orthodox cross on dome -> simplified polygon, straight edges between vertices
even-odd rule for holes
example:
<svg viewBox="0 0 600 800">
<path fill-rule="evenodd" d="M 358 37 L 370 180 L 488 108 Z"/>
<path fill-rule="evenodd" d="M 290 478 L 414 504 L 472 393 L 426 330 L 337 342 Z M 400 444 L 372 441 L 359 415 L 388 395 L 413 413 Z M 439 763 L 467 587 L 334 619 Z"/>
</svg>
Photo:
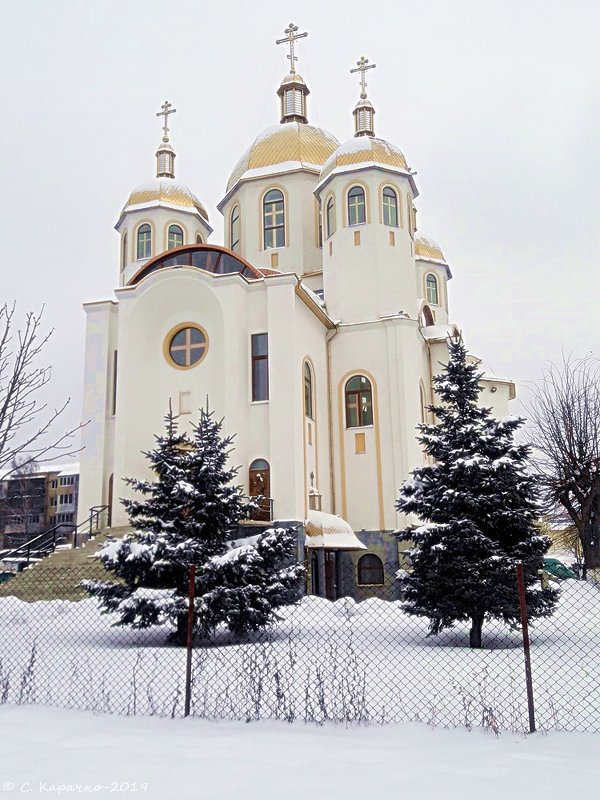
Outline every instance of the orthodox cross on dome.
<svg viewBox="0 0 600 800">
<path fill-rule="evenodd" d="M 169 101 L 165 100 L 164 104 L 161 107 L 161 111 L 156 113 L 156 117 L 164 117 L 163 128 L 163 142 L 169 142 L 168 132 L 169 134 L 168 120 L 169 114 L 176 113 L 176 109 L 172 109 L 172 105 Z"/>
<path fill-rule="evenodd" d="M 289 43 L 290 52 L 287 56 L 291 63 L 290 68 L 290 73 L 295 74 L 295 63 L 298 59 L 294 53 L 294 47 L 295 43 L 298 39 L 308 37 L 308 32 L 297 33 L 299 27 L 290 22 L 288 27 L 283 31 L 286 34 L 285 38 L 276 40 L 276 44 Z"/>
<path fill-rule="evenodd" d="M 350 74 L 360 72 L 361 74 L 360 80 L 361 90 L 361 98 L 365 99 L 367 97 L 366 88 L 367 84 L 366 83 L 365 74 L 367 70 L 375 68 L 377 66 L 374 64 L 370 64 L 368 59 L 363 56 L 362 55 L 360 59 L 357 63 L 357 67 L 350 70 Z"/>
</svg>

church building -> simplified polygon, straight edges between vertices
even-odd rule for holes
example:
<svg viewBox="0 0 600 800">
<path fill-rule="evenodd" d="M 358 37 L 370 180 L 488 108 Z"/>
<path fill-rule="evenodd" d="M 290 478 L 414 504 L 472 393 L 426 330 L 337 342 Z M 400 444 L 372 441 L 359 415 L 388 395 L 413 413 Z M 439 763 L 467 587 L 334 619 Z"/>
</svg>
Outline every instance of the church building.
<svg viewBox="0 0 600 800">
<path fill-rule="evenodd" d="M 353 587 L 376 595 L 384 583 L 384 566 L 402 563 L 394 532 L 406 522 L 394 509 L 400 485 L 425 458 L 416 439 L 416 425 L 428 419 L 427 405 L 432 402 L 432 379 L 447 358 L 446 337 L 458 330 L 449 317 L 447 286 L 453 274 L 439 245 L 417 233 L 415 174 L 397 145 L 376 136 L 375 110 L 367 95 L 366 74 L 375 66 L 362 57 L 353 71 L 360 77 L 360 95 L 353 112 L 354 136 L 341 144 L 334 135 L 309 123 L 308 86 L 296 69 L 295 42 L 306 35 L 291 23 L 280 41 L 289 47 L 290 70 L 277 89 L 281 120 L 257 136 L 232 169 L 219 208 L 224 220 L 224 247 L 209 242 L 213 231 L 201 199 L 175 178 L 175 153 L 169 138 L 170 102 L 162 105 L 163 137 L 156 153 L 156 178 L 132 190 L 118 218 L 120 266 L 114 298 L 84 305 L 87 319 L 83 418 L 90 421 L 83 431 L 79 507 L 83 518 L 90 506 L 109 505 L 111 527 L 128 525 L 120 498 L 132 495 L 122 478 L 150 476 L 143 452 L 152 447 L 170 403 L 184 428 L 207 400 L 228 433 L 236 433 L 232 464 L 240 466 L 238 481 L 246 495 L 261 498 L 245 527 L 252 532 L 276 522 L 293 524 L 298 533 L 298 556 L 309 565 L 307 591 L 333 598 L 354 588 L 342 585 L 351 570 Z M 503 417 L 515 392 L 512 381 L 485 375 L 481 402 Z"/>
</svg>

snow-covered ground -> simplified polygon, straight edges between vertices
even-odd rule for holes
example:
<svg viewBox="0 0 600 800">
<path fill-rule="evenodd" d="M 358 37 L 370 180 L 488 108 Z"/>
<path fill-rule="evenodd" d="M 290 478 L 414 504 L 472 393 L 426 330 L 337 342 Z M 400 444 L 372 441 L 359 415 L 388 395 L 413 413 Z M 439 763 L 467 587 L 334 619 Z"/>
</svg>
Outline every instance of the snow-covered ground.
<svg viewBox="0 0 600 800">
<path fill-rule="evenodd" d="M 598 792 L 598 736 L 576 733 L 524 736 L 504 734 L 499 737 L 477 730 L 431 728 L 419 722 L 379 726 L 308 725 L 277 722 L 243 722 L 119 717 L 36 706 L 0 707 L 0 725 L 4 735 L 0 755 L 0 794 L 4 797 L 140 797 L 156 800 L 301 800 L 314 797 L 335 800 L 362 800 L 366 797 L 400 797 L 409 800 L 497 800 L 560 799 L 573 796 L 595 798 Z"/>
<path fill-rule="evenodd" d="M 426 637 L 426 622 L 405 616 L 399 603 L 373 599 L 357 604 L 347 599 L 334 602 L 307 596 L 299 606 L 285 609 L 284 619 L 267 634 L 238 644 L 224 636 L 211 647 L 198 647 L 194 653 L 192 714 L 211 719 L 382 722 L 420 721 L 443 726 L 464 725 L 516 731 L 527 730 L 523 656 L 518 632 L 511 633 L 498 624 L 485 630 L 486 650 L 470 651 L 467 630 L 458 628 L 440 639 Z M 27 603 L 11 598 L 0 599 L 0 703 L 40 703 L 91 711 L 182 716 L 186 652 L 165 644 L 167 630 L 137 631 L 111 627 L 112 617 L 99 614 L 94 600 Z M 600 732 L 600 591 L 589 583 L 566 581 L 555 617 L 536 623 L 532 631 L 532 659 L 538 728 Z"/>
</svg>

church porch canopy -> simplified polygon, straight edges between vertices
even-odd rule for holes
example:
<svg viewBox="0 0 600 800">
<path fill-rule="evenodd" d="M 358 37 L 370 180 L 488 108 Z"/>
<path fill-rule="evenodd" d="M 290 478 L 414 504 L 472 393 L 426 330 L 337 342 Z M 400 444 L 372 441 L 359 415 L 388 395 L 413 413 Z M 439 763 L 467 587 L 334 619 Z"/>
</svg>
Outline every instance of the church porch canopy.
<svg viewBox="0 0 600 800">
<path fill-rule="evenodd" d="M 306 540 L 305 544 L 307 548 L 314 549 L 349 551 L 366 550 L 367 548 L 357 537 L 349 524 L 341 517 L 321 511 L 309 510 L 305 525 Z"/>
</svg>

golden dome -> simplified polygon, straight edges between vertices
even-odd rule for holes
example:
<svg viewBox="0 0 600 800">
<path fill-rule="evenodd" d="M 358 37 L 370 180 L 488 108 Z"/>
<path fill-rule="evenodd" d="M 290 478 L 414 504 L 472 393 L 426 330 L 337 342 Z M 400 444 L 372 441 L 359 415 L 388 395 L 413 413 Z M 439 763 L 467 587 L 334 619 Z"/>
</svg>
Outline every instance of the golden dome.
<svg viewBox="0 0 600 800">
<path fill-rule="evenodd" d="M 429 261 L 442 262 L 446 265 L 446 260 L 440 247 L 436 242 L 428 238 L 420 236 L 415 239 L 415 253 L 417 257 Z"/>
<path fill-rule="evenodd" d="M 300 85 L 306 86 L 305 81 L 299 73 L 288 73 L 284 78 L 281 83 L 280 87 L 292 83 L 302 84 Z"/>
<path fill-rule="evenodd" d="M 146 207 L 159 206 L 182 209 L 190 211 L 195 210 L 208 222 L 208 215 L 205 208 L 187 186 L 168 178 L 158 178 L 153 181 L 135 188 L 131 193 L 121 213 Z"/>
<path fill-rule="evenodd" d="M 335 171 L 348 171 L 343 168 L 359 166 L 375 166 L 379 165 L 409 174 L 410 171 L 405 158 L 401 151 L 387 141 L 370 136 L 359 136 L 351 139 L 343 144 L 333 153 L 324 165 L 320 175 L 320 182 Z"/>
<path fill-rule="evenodd" d="M 227 184 L 227 194 L 241 180 L 264 176 L 270 174 L 306 169 L 318 173 L 322 166 L 339 145 L 338 140 L 325 130 L 306 124 L 294 121 L 269 128 L 259 135 L 251 146 L 240 159 L 232 171 Z"/>
</svg>

